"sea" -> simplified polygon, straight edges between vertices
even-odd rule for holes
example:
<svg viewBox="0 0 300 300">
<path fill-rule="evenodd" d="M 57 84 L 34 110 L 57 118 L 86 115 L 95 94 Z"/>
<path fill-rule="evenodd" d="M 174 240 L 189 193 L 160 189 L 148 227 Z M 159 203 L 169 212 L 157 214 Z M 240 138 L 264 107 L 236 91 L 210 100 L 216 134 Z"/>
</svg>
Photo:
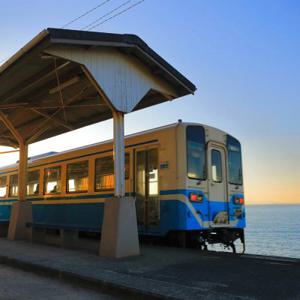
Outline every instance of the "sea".
<svg viewBox="0 0 300 300">
<path fill-rule="evenodd" d="M 246 246 L 246 253 L 253 254 L 288 257 L 296 258 L 300 258 L 300 205 L 250 205 L 246 207 L 246 217 L 247 223 L 245 232 Z"/>
</svg>

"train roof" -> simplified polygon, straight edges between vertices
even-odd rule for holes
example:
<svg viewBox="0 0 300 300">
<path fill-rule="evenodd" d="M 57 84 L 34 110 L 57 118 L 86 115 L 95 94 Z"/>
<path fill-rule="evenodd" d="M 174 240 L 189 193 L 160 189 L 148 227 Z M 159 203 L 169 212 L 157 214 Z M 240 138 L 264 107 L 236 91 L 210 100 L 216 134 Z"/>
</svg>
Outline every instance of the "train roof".
<svg viewBox="0 0 300 300">
<path fill-rule="evenodd" d="M 83 150 L 92 147 L 108 144 L 113 142 L 113 139 L 109 139 L 104 141 L 91 144 L 78 147 L 59 152 L 53 151 L 48 152 L 34 156 L 28 158 L 28 163 L 31 163 L 36 162 L 42 159 L 53 157 L 68 153 L 75 151 Z M 130 134 L 125 136 L 125 138 L 130 138 L 162 130 L 182 125 L 186 126 L 190 125 L 194 125 L 203 126 L 203 127 L 208 129 L 208 128 L 227 134 L 226 132 L 215 127 L 199 123 L 191 122 L 182 122 L 180 119 L 178 122 L 165 125 L 151 129 L 146 130 L 139 132 Z M 18 165 L 18 160 L 15 164 L 5 165 L 7 166 L 0 167 L 0 171 L 3 170 L 7 169 L 16 168 Z"/>
</svg>

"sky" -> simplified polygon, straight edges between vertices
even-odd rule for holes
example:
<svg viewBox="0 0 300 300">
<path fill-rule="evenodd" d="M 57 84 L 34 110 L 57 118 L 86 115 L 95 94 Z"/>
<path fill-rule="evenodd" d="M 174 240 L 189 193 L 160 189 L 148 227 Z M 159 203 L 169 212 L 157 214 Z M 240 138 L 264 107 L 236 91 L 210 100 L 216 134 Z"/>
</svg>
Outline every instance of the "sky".
<svg viewBox="0 0 300 300">
<path fill-rule="evenodd" d="M 194 83 L 197 87 L 196 94 L 126 115 L 125 122 L 125 130 L 127 134 L 175 122 L 179 119 L 188 122 L 198 122 L 219 128 L 238 138 L 242 144 L 245 194 L 246 204 L 259 204 L 300 203 L 300 2 L 288 0 L 271 1 L 267 0 L 145 0 L 137 6 L 101 25 L 93 30 L 104 32 L 137 34 L 152 48 Z M 49 2 L 28 0 L 1 1 L 0 20 L 0 62 L 8 58 L 43 29 L 49 27 L 60 27 L 102 2 L 101 0 L 53 0 Z M 107 121 L 31 145 L 29 149 L 29 156 L 50 151 L 60 151 L 104 140 L 112 137 L 112 121 Z M 123 3 L 125 0 L 111 0 L 87 16 L 70 25 L 70 29 L 80 29 Z M 17 161 L 17 154 L 1 154 L 0 159 L 0 166 Z M 131 0 L 127 6 L 139 1 Z M 0 147 L 0 152 L 8 148 Z"/>
</svg>

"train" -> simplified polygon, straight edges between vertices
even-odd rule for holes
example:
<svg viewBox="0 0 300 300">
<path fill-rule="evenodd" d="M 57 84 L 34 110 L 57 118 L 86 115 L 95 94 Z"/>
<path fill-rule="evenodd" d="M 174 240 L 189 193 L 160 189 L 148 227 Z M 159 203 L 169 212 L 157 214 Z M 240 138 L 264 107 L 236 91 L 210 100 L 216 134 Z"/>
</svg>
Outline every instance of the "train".
<svg viewBox="0 0 300 300">
<path fill-rule="evenodd" d="M 179 121 L 173 124 L 125 136 L 125 185 L 126 195 L 135 196 L 138 228 L 140 237 L 165 238 L 183 247 L 197 247 L 205 251 L 210 244 L 219 244 L 236 252 L 235 241 L 239 240 L 245 249 L 244 231 L 246 224 L 242 164 L 241 144 L 236 138 L 219 129 L 202 124 Z M 28 164 L 27 189 L 27 200 L 32 202 L 32 227 L 74 230 L 80 232 L 101 232 L 101 228 L 105 201 L 114 196 L 114 174 L 113 141 L 111 140 L 62 152 L 49 152 L 29 159 Z M 17 201 L 18 189 L 18 163 L 0 168 L 0 222 L 9 222 L 13 202 Z"/>
</svg>

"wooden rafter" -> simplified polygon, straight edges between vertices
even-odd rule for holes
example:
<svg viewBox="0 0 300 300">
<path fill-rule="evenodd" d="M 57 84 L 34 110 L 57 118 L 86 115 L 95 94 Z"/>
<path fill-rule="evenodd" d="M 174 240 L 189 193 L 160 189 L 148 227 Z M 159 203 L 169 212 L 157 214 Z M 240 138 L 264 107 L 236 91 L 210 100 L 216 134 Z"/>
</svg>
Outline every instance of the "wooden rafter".
<svg viewBox="0 0 300 300">
<path fill-rule="evenodd" d="M 41 126 L 38 129 L 27 141 L 29 144 L 33 142 L 47 130 L 48 130 L 51 125 L 51 124 L 48 123 L 62 110 L 62 107 L 59 107 L 51 116 L 51 118 L 49 118 L 43 122 Z M 83 94 L 86 89 L 86 87 L 74 96 L 70 98 L 65 101 L 65 104 L 68 105 L 75 101 Z"/>
<path fill-rule="evenodd" d="M 35 142 L 33 141 L 35 140 L 47 130 L 51 125 L 50 121 L 53 120 L 53 119 L 61 109 L 59 109 L 55 111 L 50 117 L 45 120 L 44 121 L 39 127 L 33 135 L 27 140 L 28 144 Z"/>
<path fill-rule="evenodd" d="M 15 140 L 11 139 L 6 139 L 8 138 L 2 139 L 0 136 L 0 145 L 6 146 L 9 147 L 15 148 L 15 149 L 19 147 L 18 143 Z"/>
<path fill-rule="evenodd" d="M 64 116 L 64 119 L 67 124 L 67 115 L 65 110 L 65 106 L 62 90 L 60 80 L 59 74 L 57 68 L 57 60 L 55 56 L 54 61 L 54 65 L 55 73 L 57 84 L 58 91 L 61 104 Z"/>
<path fill-rule="evenodd" d="M 12 99 L 21 94 L 27 90 L 31 88 L 37 84 L 50 76 L 52 76 L 55 72 L 64 68 L 70 64 L 70 62 L 68 61 L 60 65 L 54 70 L 53 70 L 42 76 L 39 76 L 38 79 L 27 85 L 24 88 L 20 89 L 15 93 L 6 98 L 4 97 L 5 98 L 1 101 L 4 103 Z M 11 94 L 10 92 L 9 94 Z"/>
<path fill-rule="evenodd" d="M 16 140 L 20 145 L 20 143 L 24 144 L 24 139 L 19 132 L 14 126 L 5 114 L 1 111 L 0 112 L 0 119 L 11 133 Z"/>
<path fill-rule="evenodd" d="M 107 106 L 106 104 L 102 103 L 102 104 L 97 103 L 93 104 L 82 104 L 68 105 L 64 106 L 65 109 L 72 108 L 81 108 L 96 107 Z M 62 108 L 62 106 L 58 105 L 60 106 L 54 105 L 56 106 L 38 106 L 30 107 L 30 109 L 38 109 L 38 110 L 53 109 Z"/>
<path fill-rule="evenodd" d="M 71 126 L 65 123 L 58 118 L 49 114 L 45 113 L 42 112 L 37 109 L 33 108 L 31 108 L 32 111 L 46 118 L 47 119 L 51 119 L 56 123 L 64 127 L 69 130 L 73 130 L 74 128 Z"/>
<path fill-rule="evenodd" d="M 26 106 L 27 105 L 29 104 L 27 103 L 11 103 L 7 104 L 4 104 L 0 105 L 0 109 L 3 110 L 14 109 L 18 108 L 22 108 Z"/>
<path fill-rule="evenodd" d="M 15 149 L 17 150 L 12 150 L 4 151 L 0 152 L 0 154 L 7 154 L 12 153 L 19 152 L 19 149 Z"/>
</svg>

